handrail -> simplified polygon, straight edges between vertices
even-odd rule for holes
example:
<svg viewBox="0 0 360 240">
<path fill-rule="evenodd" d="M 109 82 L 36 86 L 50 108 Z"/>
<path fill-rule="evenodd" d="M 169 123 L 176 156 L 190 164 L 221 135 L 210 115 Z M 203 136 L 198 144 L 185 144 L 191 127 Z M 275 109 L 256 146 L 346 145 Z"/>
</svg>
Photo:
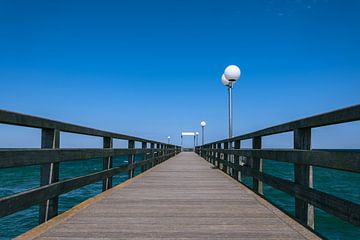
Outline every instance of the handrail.
<svg viewBox="0 0 360 240">
<path fill-rule="evenodd" d="M 252 190 L 258 194 L 263 196 L 263 183 L 267 184 L 277 189 L 289 194 L 295 198 L 295 219 L 305 226 L 312 228 L 314 227 L 314 220 L 313 205 L 356 226 L 360 226 L 360 204 L 349 201 L 337 196 L 313 189 L 313 182 L 312 167 L 315 166 L 356 173 L 360 173 L 360 152 L 352 150 L 343 151 L 335 150 L 311 150 L 311 130 L 314 128 L 342 123 L 352 122 L 360 120 L 360 104 L 338 110 L 278 125 L 250 133 L 205 144 L 196 148 L 196 152 L 220 169 L 242 183 L 243 176 L 249 176 L 253 178 L 253 185 Z M 263 163 L 263 159 L 266 159 L 294 164 L 294 181 L 287 180 L 264 173 L 262 167 Z M 262 137 L 286 132 L 294 132 L 294 149 L 262 149 Z M 241 140 L 252 139 L 252 149 L 247 149 L 241 148 Z"/>
<path fill-rule="evenodd" d="M 82 126 L 64 122 L 49 119 L 30 115 L 14 112 L 3 110 L 0 109 L 0 123 L 11 125 L 15 125 L 20 126 L 27 127 L 45 129 L 43 128 L 52 129 L 56 129 L 62 132 L 74 133 L 78 134 L 94 136 L 103 137 L 110 137 L 116 139 L 131 140 L 141 142 L 155 143 L 171 145 L 157 141 L 145 139 L 128 135 L 110 132 L 92 128 Z"/>
<path fill-rule="evenodd" d="M 0 148 L 0 169 L 36 165 L 40 165 L 40 186 L 29 190 L 0 198 L 0 217 L 2 217 L 30 207 L 40 203 L 39 214 L 39 224 L 47 221 L 58 214 L 58 197 L 62 194 L 79 188 L 98 181 L 102 181 L 102 190 L 105 191 L 112 187 L 112 177 L 120 173 L 128 172 L 128 179 L 134 177 L 135 168 L 141 167 L 141 171 L 143 172 L 177 154 L 181 151 L 181 147 L 174 145 L 132 136 L 105 131 L 72 124 L 48 119 L 4 110 L 0 110 L 0 123 L 4 124 L 28 127 L 41 129 L 41 149 L 35 148 L 30 149 L 22 148 Z M 94 173 L 65 180 L 59 181 L 60 170 L 59 165 L 60 162 L 86 160 L 98 161 L 100 157 L 103 163 L 103 169 Z M 60 132 L 66 132 L 101 137 L 103 138 L 103 148 L 60 148 Z M 127 165 L 113 167 L 113 157 L 117 156 L 127 156 L 128 160 Z M 128 148 L 113 148 L 113 139 L 118 139 L 127 140 L 128 144 Z M 141 155 L 141 162 L 135 162 L 135 155 Z M 141 142 L 141 148 L 135 149 L 135 142 Z"/>
<path fill-rule="evenodd" d="M 262 137 L 270 135 L 278 134 L 287 132 L 302 128 L 314 128 L 342 123 L 350 122 L 360 120 L 360 104 L 359 104 L 337 110 L 305 118 L 281 124 L 260 130 L 231 138 L 224 139 L 209 143 L 205 144 L 212 144 L 221 143 L 225 141 L 230 141 L 243 140 L 250 139 L 256 137 Z"/>
</svg>

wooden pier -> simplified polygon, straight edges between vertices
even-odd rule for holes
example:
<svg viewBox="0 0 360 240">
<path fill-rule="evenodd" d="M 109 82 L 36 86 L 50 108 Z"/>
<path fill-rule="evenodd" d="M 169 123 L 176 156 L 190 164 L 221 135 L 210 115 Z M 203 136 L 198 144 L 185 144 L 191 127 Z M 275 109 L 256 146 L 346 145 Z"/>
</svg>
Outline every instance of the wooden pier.
<svg viewBox="0 0 360 240">
<path fill-rule="evenodd" d="M 76 207 L 19 237 L 18 239 L 127 239 L 162 239 L 166 238 L 177 239 L 318 239 L 317 236 L 258 196 L 192 152 L 183 152 L 124 184 L 119 185 L 103 196 L 88 200 L 83 206 Z"/>
<path fill-rule="evenodd" d="M 320 127 L 360 121 L 360 105 L 354 105 L 346 108 L 282 124 L 246 134 L 209 143 L 196 147 L 194 152 L 180 152 L 182 147 L 143 138 L 115 133 L 3 110 L 0 110 L 0 123 L 38 129 L 41 133 L 41 147 L 29 149 L 19 148 L 0 148 L 0 168 L 15 168 L 36 165 L 40 166 L 39 179 L 40 186 L 0 198 L 0 218 L 22 211 L 35 205 L 39 206 L 38 220 L 40 225 L 18 237 L 20 239 L 110 239 L 158 239 L 163 238 L 174 239 L 318 239 L 314 214 L 314 207 L 322 210 L 355 226 L 360 227 L 360 204 L 314 188 L 313 181 L 313 166 L 360 174 L 360 152 L 355 150 L 340 151 L 332 150 L 312 150 L 311 141 L 312 129 Z M 61 195 L 96 182 L 102 182 L 102 193 L 81 203 L 63 214 L 58 214 L 58 200 Z M 89 174 L 61 180 L 60 164 L 73 161 L 102 161 L 103 168 Z M 263 189 L 264 184 L 286 193 L 295 199 L 295 216 L 287 215 L 267 201 Z M 101 138 L 103 142 L 103 148 L 60 148 L 60 132 L 71 133 Z M 288 180 L 263 172 L 263 161 L 269 159 L 294 165 L 294 181 Z M 262 139 L 268 136 L 288 132 L 293 134 L 293 149 L 262 149 Z M 127 181 L 115 186 L 113 177 L 124 172 L 128 177 Z M 112 142 L 117 139 L 127 142 L 127 148 L 114 148 Z M 113 157 L 125 156 L 128 162 L 114 166 Z M 252 188 L 247 188 L 243 183 L 243 177 L 252 177 Z M 252 148 L 243 148 L 240 143 L 247 140 L 252 140 Z M 135 177 L 135 170 L 140 170 L 141 174 Z"/>
</svg>

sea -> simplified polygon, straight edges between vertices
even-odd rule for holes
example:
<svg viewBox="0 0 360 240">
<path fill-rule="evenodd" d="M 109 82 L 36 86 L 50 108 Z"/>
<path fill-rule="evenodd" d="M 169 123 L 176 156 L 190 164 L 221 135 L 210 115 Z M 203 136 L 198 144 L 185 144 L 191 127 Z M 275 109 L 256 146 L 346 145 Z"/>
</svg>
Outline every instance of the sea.
<svg viewBox="0 0 360 240">
<path fill-rule="evenodd" d="M 314 167 L 314 188 L 354 202 L 360 204 L 360 174 L 353 173 L 317 167 Z M 39 186 L 40 170 L 40 166 L 28 166 L 26 167 L 0 169 L 0 197 L 4 197 Z M 360 228 L 346 222 L 319 209 L 315 208 L 315 231 L 324 238 L 331 239 L 360 239 Z M 11 239 L 29 230 L 38 225 L 38 206 L 34 206 L 30 208 L 2 218 L 0 220 L 0 239 Z M 60 163 L 60 180 L 63 180 L 79 176 L 96 172 L 102 169 L 102 158 L 77 161 L 72 161 Z M 62 213 L 83 201 L 100 193 L 102 188 L 102 182 L 100 181 L 62 195 L 59 198 L 59 213 Z M 264 196 L 271 202 L 288 214 L 294 216 L 294 209 L 295 201 L 292 197 L 267 185 L 264 185 Z M 294 181 L 293 164 L 284 163 L 270 160 L 264 160 L 263 171 L 278 177 Z M 127 180 L 127 173 L 123 173 L 113 177 L 114 186 Z M 127 165 L 127 156 L 113 158 L 114 166 Z M 252 177 L 245 177 L 243 180 L 245 185 L 252 187 Z M 135 174 L 140 174 L 140 169 L 136 169 Z M 134 161 L 140 161 L 141 157 L 136 157 Z"/>
</svg>

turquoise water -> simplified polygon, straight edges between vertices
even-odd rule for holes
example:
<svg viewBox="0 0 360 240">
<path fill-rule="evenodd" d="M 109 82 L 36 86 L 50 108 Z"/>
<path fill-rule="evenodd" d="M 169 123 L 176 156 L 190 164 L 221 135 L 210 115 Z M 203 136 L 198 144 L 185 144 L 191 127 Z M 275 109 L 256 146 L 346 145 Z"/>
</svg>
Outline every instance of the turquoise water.
<svg viewBox="0 0 360 240">
<path fill-rule="evenodd" d="M 319 190 L 339 196 L 360 204 L 360 174 L 351 173 L 315 167 L 314 170 L 314 187 Z M 39 166 L 31 166 L 29 167 L 7 169 L 0 169 L 0 197 L 6 196 L 39 186 Z M 315 230 L 325 237 L 331 239 L 360 239 L 360 229 L 326 213 L 318 209 L 315 209 Z M 36 226 L 38 222 L 38 206 L 33 207 L 0 219 L 0 239 L 8 239 L 16 236 Z M 60 177 L 62 180 L 98 171 L 102 169 L 102 159 L 91 159 L 93 160 L 65 162 L 60 164 Z M 60 196 L 59 201 L 59 212 L 61 213 L 90 197 L 97 195 L 101 192 L 102 182 L 98 182 Z M 265 197 L 285 211 L 290 215 L 294 215 L 294 202 L 293 198 L 282 192 L 265 185 L 264 190 Z M 269 160 L 264 160 L 264 172 L 286 179 L 293 180 L 293 165 Z M 113 179 L 114 184 L 119 184 L 127 179 L 127 173 L 116 175 Z M 118 166 L 127 164 L 127 157 L 114 158 L 114 166 Z M 245 184 L 251 187 L 252 180 L 249 176 L 244 179 Z M 135 174 L 139 174 L 140 169 L 136 169 Z M 136 161 L 140 160 L 140 157 L 135 157 Z"/>
</svg>

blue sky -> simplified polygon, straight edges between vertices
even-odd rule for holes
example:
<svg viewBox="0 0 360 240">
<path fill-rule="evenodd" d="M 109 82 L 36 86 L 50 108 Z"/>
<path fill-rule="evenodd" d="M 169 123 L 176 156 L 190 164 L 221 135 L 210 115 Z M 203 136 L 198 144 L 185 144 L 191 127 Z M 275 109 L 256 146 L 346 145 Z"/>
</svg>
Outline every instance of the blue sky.
<svg viewBox="0 0 360 240">
<path fill-rule="evenodd" d="M 273 125 L 359 103 L 360 97 L 360 27 L 360 1 L 308 0 L 236 1 L 29 1 L 0 0 L 0 108 L 74 123 L 111 131 L 166 141 L 169 134 L 175 143 L 180 143 L 180 131 L 200 131 L 200 120 L 207 120 L 206 141 L 227 137 L 227 92 L 220 82 L 221 73 L 228 64 L 238 64 L 242 70 L 242 75 L 234 90 L 234 133 L 238 135 Z M 360 148 L 358 136 L 360 132 L 358 123 L 354 123 L 314 130 L 314 147 Z M 37 146 L 39 142 L 38 131 L 0 125 L 0 147 Z M 96 146 L 100 144 L 99 139 L 83 138 L 65 135 L 62 146 Z M 264 141 L 268 147 L 291 145 L 291 133 Z"/>
</svg>

